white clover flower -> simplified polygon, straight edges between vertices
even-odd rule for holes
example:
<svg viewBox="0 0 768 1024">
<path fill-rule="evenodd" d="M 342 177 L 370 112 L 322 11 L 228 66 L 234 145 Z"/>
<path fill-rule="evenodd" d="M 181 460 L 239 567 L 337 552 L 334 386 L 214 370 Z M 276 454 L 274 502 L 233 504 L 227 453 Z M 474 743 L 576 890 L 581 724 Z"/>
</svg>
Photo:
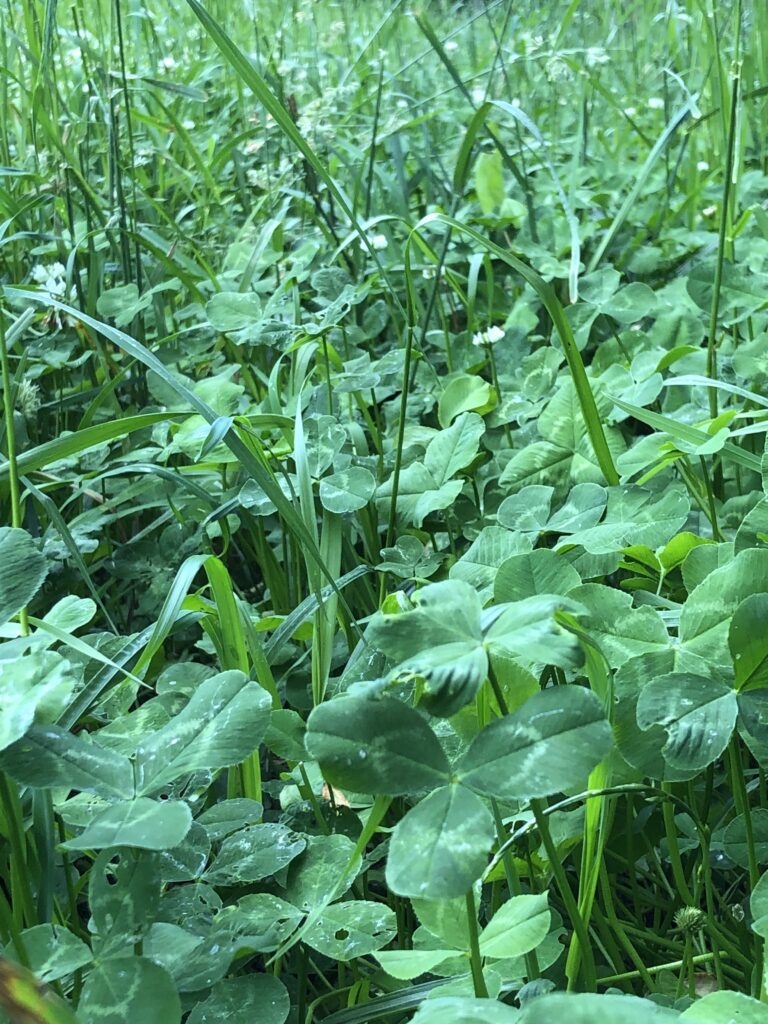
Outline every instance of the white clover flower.
<svg viewBox="0 0 768 1024">
<path fill-rule="evenodd" d="M 572 78 L 572 73 L 570 68 L 560 55 L 555 54 L 548 59 L 545 66 L 545 73 L 549 82 L 553 83 L 567 80 Z"/>
<path fill-rule="evenodd" d="M 587 67 L 592 67 L 603 64 L 608 62 L 610 58 L 606 52 L 602 47 L 588 47 L 585 54 Z"/>
<path fill-rule="evenodd" d="M 253 169 L 246 169 L 246 179 L 248 184 L 252 187 L 261 189 L 265 191 L 268 189 L 266 178 L 261 175 L 260 171 Z"/>
<path fill-rule="evenodd" d="M 175 69 L 177 65 L 175 60 L 171 55 L 164 57 L 161 61 L 161 65 L 164 69 L 169 70 Z"/>
<path fill-rule="evenodd" d="M 369 234 L 368 240 L 369 244 L 374 251 L 380 252 L 384 249 L 386 249 L 389 244 L 387 240 L 386 234 Z M 361 238 L 357 244 L 364 253 L 368 253 L 368 247 Z"/>
<path fill-rule="evenodd" d="M 66 280 L 66 269 L 63 264 L 57 261 L 47 267 L 41 264 L 36 265 L 31 272 L 32 279 L 40 286 L 41 290 L 47 292 L 52 298 L 73 300 L 75 295 L 74 288 L 70 289 L 70 293 L 67 297 Z"/>
<path fill-rule="evenodd" d="M 444 43 L 444 50 L 449 53 L 457 52 L 459 44 L 454 40 L 450 40 Z"/>
<path fill-rule="evenodd" d="M 25 379 L 20 382 L 16 393 L 15 404 L 17 409 L 21 412 L 25 419 L 33 419 L 40 407 L 41 403 L 40 389 L 38 385 Z"/>
<path fill-rule="evenodd" d="M 696 169 L 700 172 L 705 172 L 709 170 L 710 166 L 707 161 L 698 161 L 696 165 Z"/>
<path fill-rule="evenodd" d="M 663 99 L 659 97 L 652 97 L 648 99 L 647 105 L 649 109 L 654 110 L 663 110 L 665 105 Z"/>
<path fill-rule="evenodd" d="M 488 345 L 492 345 L 504 338 L 505 332 L 502 328 L 492 325 L 484 331 L 475 333 L 472 339 L 472 344 L 477 347 L 482 347 Z"/>
</svg>

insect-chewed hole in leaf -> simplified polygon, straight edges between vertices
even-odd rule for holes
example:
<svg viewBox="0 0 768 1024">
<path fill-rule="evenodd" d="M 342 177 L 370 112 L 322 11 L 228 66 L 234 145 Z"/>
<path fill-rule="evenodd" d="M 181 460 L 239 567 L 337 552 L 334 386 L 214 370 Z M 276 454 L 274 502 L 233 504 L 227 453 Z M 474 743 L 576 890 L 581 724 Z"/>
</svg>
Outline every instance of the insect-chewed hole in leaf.
<svg viewBox="0 0 768 1024">
<path fill-rule="evenodd" d="M 349 935 L 349 931 L 343 928 L 339 928 L 335 933 L 335 939 L 340 940 L 345 940 Z"/>
</svg>

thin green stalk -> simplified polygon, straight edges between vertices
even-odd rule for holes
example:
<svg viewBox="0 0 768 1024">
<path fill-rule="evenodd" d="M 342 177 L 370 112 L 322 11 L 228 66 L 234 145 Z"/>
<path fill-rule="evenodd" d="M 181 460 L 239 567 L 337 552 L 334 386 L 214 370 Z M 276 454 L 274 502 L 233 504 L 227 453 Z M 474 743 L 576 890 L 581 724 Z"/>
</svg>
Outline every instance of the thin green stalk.
<svg viewBox="0 0 768 1024">
<path fill-rule="evenodd" d="M 690 957 L 690 960 L 683 959 L 652 966 L 646 969 L 647 973 L 651 975 L 678 970 L 687 964 L 696 965 L 706 963 L 713 959 L 713 953 L 705 953 Z M 622 981 L 636 979 L 641 977 L 641 972 L 637 970 L 600 978 L 598 983 L 602 986 L 612 986 Z M 726 957 L 727 953 L 721 953 L 720 957 Z"/>
<path fill-rule="evenodd" d="M 480 998 L 490 998 L 483 974 L 479 943 L 479 938 L 476 909 L 473 890 L 470 886 L 466 895 L 466 905 L 467 921 L 470 945 L 470 961 L 475 997 Z"/>
<path fill-rule="evenodd" d="M 499 680 L 489 658 L 488 669 L 488 678 L 501 714 L 505 716 L 509 714 L 509 709 L 503 694 Z"/>
<path fill-rule="evenodd" d="M 674 881 L 681 901 L 692 907 L 695 902 L 687 881 L 682 863 L 678 842 L 677 827 L 674 818 L 674 807 L 670 801 L 662 801 L 662 813 L 668 848 L 668 853 Z M 663 783 L 662 788 L 665 792 L 671 793 L 670 783 Z"/>
<path fill-rule="evenodd" d="M 722 201 L 718 240 L 718 244 L 707 340 L 707 376 L 713 380 L 717 378 L 717 326 L 721 293 L 725 253 L 732 174 L 735 144 L 737 113 L 739 97 L 740 70 L 737 66 L 733 76 L 725 171 L 723 185 Z M 714 419 L 718 414 L 718 406 L 717 389 L 709 388 L 710 415 Z"/>
<path fill-rule="evenodd" d="M 0 374 L 2 378 L 4 419 L 8 462 L 8 473 L 11 508 L 11 526 L 20 529 L 22 522 L 19 477 L 16 455 L 16 447 L 13 406 L 12 380 L 7 345 L 3 304 L 0 302 Z M 28 621 L 26 607 L 18 613 L 23 636 L 28 634 Z"/>
<path fill-rule="evenodd" d="M 705 837 L 702 841 L 702 864 L 701 871 L 703 882 L 707 919 L 707 930 L 709 935 L 713 953 L 713 963 L 719 988 L 723 988 L 723 970 L 719 948 L 720 944 L 714 937 L 712 927 L 717 911 L 715 903 L 710 852 L 710 828 L 706 824 L 703 829 Z M 707 787 L 711 788 L 711 780 L 713 773 L 708 770 L 707 777 Z"/>
<path fill-rule="evenodd" d="M 55 846 L 53 804 L 50 789 L 39 789 L 33 791 L 33 833 L 40 867 L 37 904 L 37 920 L 41 923 L 52 921 L 53 913 L 55 878 L 55 869 L 54 856 Z"/>
<path fill-rule="evenodd" d="M 749 798 L 746 788 L 738 738 L 734 734 L 728 748 L 728 768 L 729 780 L 732 790 L 737 811 L 743 817 L 745 830 L 750 885 L 753 890 L 759 880 L 760 874 L 751 816 Z"/>
<path fill-rule="evenodd" d="M 310 783 L 304 764 L 300 763 L 298 767 L 302 778 L 303 784 L 306 794 L 306 798 L 309 802 L 318 825 L 325 835 L 331 835 L 331 830 L 325 816 Z"/>
<path fill-rule="evenodd" d="M 686 932 L 684 940 L 684 948 L 683 959 L 680 966 L 680 972 L 676 992 L 676 997 L 680 998 L 683 994 L 686 983 L 688 989 L 687 994 L 691 999 L 695 996 L 694 966 L 693 961 L 693 940 L 690 932 Z"/>
<path fill-rule="evenodd" d="M 594 992 L 597 986 L 596 971 L 589 934 L 582 918 L 575 898 L 549 829 L 549 824 L 545 813 L 546 807 L 542 800 L 531 800 L 530 806 L 556 882 L 572 927 L 578 938 L 581 948 L 581 962 L 584 978 L 584 986 L 587 991 Z M 576 982 L 576 977 L 568 977 L 568 990 L 574 990 Z"/>
<path fill-rule="evenodd" d="M 512 896 L 520 895 L 522 891 L 519 876 L 509 849 L 504 849 L 502 856 L 502 864 L 509 891 Z M 496 799 L 492 797 L 491 802 L 499 848 L 503 848 L 506 837 L 502 816 Z M 525 955 L 526 968 L 528 980 L 540 977 L 540 972 L 536 950 L 532 950 Z"/>
<path fill-rule="evenodd" d="M 0 887 L 0 932 L 6 945 L 10 939 L 14 945 L 20 963 L 27 968 L 31 968 L 31 962 L 19 927 L 3 890 Z"/>
<path fill-rule="evenodd" d="M 7 827 L 12 859 L 12 869 L 10 882 L 14 920 L 28 927 L 38 924 L 35 910 L 28 862 L 21 804 L 15 783 L 4 772 L 0 772 L 0 799 Z"/>
<path fill-rule="evenodd" d="M 632 943 L 617 916 L 610 883 L 604 862 L 600 867 L 599 877 L 601 893 L 605 910 L 605 916 L 609 926 L 615 934 L 620 944 L 634 964 L 647 989 L 652 992 L 655 988 L 650 974 L 635 947 Z"/>
<path fill-rule="evenodd" d="M 750 888 L 754 890 L 760 878 L 760 872 L 748 793 L 746 787 L 738 737 L 734 734 L 728 748 L 728 770 L 729 780 L 734 796 L 735 803 L 744 823 L 747 853 Z M 756 997 L 761 997 L 763 993 L 762 979 L 763 971 L 764 943 L 761 936 L 755 935 L 753 939 L 753 954 L 755 966 L 752 981 L 752 994 Z"/>
<path fill-rule="evenodd" d="M 714 541 L 722 542 L 724 538 L 717 521 L 716 500 L 713 485 L 708 470 L 705 458 L 702 456 L 700 460 L 705 489 L 707 497 L 708 513 L 712 529 Z M 717 389 L 710 389 L 711 394 Z"/>
<path fill-rule="evenodd" d="M 370 217 L 371 211 L 372 190 L 373 184 L 378 127 L 380 114 L 384 72 L 384 64 L 380 63 L 379 70 L 370 148 L 364 210 L 366 220 Z"/>
</svg>

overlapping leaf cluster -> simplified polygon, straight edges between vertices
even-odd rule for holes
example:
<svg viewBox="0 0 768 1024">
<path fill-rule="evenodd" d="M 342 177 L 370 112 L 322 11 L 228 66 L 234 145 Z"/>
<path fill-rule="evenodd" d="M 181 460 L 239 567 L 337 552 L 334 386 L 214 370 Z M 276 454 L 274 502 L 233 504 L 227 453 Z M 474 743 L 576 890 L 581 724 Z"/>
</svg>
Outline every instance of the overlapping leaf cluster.
<svg viewBox="0 0 768 1024">
<path fill-rule="evenodd" d="M 26 0 L 0 15 L 6 70 L 0 124 L 0 386 L 0 1019 L 16 1024 L 409 1022 L 429 1024 L 766 1020 L 768 813 L 768 318 L 768 223 L 764 208 L 767 25 L 756 2 L 725 12 L 638 3 L 619 25 L 611 5 L 429 5 L 331 4 L 243 5 L 248 17 L 192 0 L 163 29 L 167 3 L 63 5 Z"/>
</svg>

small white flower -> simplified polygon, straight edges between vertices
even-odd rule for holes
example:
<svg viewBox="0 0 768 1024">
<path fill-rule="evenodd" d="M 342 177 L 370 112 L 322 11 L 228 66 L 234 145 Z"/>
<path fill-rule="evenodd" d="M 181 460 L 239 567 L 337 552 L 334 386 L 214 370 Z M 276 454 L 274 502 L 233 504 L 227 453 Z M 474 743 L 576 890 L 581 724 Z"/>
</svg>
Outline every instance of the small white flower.
<svg viewBox="0 0 768 1024">
<path fill-rule="evenodd" d="M 659 97 L 651 97 L 648 101 L 647 105 L 649 109 L 654 110 L 663 110 L 665 105 L 663 99 Z"/>
<path fill-rule="evenodd" d="M 709 170 L 709 165 L 707 161 L 697 161 L 696 167 L 699 172 L 705 172 Z"/>
<path fill-rule="evenodd" d="M 545 69 L 545 73 L 548 80 L 552 83 L 566 81 L 572 77 L 572 73 L 570 68 L 564 60 L 558 55 L 555 55 L 546 62 Z"/>
<path fill-rule="evenodd" d="M 162 67 L 168 70 L 173 70 L 176 66 L 176 62 L 174 58 L 170 55 L 163 58 L 161 62 Z"/>
<path fill-rule="evenodd" d="M 629 106 L 631 107 L 624 108 L 623 113 L 628 117 L 632 117 L 636 115 L 637 111 L 635 107 Z"/>
<path fill-rule="evenodd" d="M 505 332 L 502 328 L 492 325 L 484 331 L 475 333 L 472 339 L 472 344 L 477 347 L 482 347 L 488 345 L 492 345 L 504 338 Z"/>
<path fill-rule="evenodd" d="M 446 52 L 450 53 L 457 52 L 459 44 L 455 40 L 450 40 L 444 43 L 444 48 Z"/>
<path fill-rule="evenodd" d="M 592 67 L 607 63 L 610 58 L 603 48 L 599 47 L 589 47 L 586 51 L 586 63 L 588 67 Z"/>
<path fill-rule="evenodd" d="M 717 206 L 713 204 L 708 206 L 702 210 L 702 215 L 706 218 L 712 217 L 716 214 L 717 210 Z"/>
<path fill-rule="evenodd" d="M 41 404 L 40 389 L 38 385 L 27 380 L 23 379 L 20 383 L 16 395 L 16 407 L 26 419 L 32 419 L 39 409 Z"/>
<path fill-rule="evenodd" d="M 31 274 L 33 279 L 49 296 L 60 299 L 73 298 L 74 288 L 67 297 L 66 280 L 66 269 L 63 264 L 57 261 L 48 267 L 39 264 L 33 268 Z"/>
<path fill-rule="evenodd" d="M 398 109 L 406 109 L 408 106 L 407 100 L 401 99 L 397 101 L 396 105 Z"/>
<path fill-rule="evenodd" d="M 388 244 L 388 241 L 385 235 L 379 233 L 370 237 L 369 239 L 371 247 L 376 251 L 381 251 L 387 248 Z"/>
<path fill-rule="evenodd" d="M 472 91 L 471 95 L 473 100 L 474 104 L 479 105 L 484 102 L 485 98 L 485 90 L 479 87 L 475 87 Z"/>
</svg>

